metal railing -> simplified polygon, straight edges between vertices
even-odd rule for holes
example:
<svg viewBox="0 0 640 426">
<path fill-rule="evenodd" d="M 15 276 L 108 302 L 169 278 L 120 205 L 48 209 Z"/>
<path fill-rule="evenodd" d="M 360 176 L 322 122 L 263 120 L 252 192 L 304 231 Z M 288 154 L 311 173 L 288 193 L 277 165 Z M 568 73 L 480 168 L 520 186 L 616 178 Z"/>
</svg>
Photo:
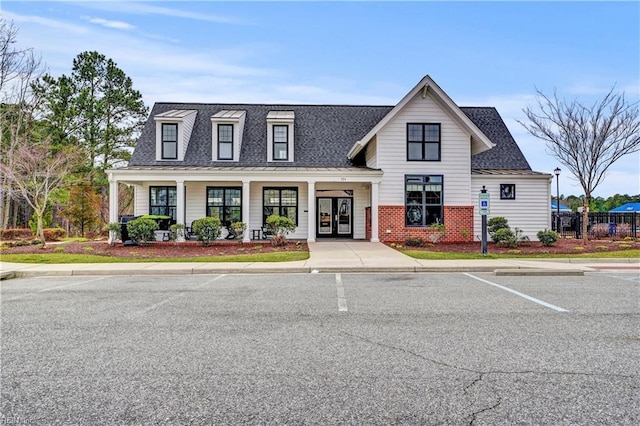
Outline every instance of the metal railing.
<svg viewBox="0 0 640 426">
<path fill-rule="evenodd" d="M 638 228 L 640 228 L 640 214 L 633 213 L 588 212 L 587 239 L 600 239 L 611 238 L 622 239 L 626 237 L 638 238 Z M 582 238 L 582 213 L 576 212 L 567 213 L 561 212 L 558 216 L 557 212 L 552 212 L 552 230 L 556 231 L 564 238 Z"/>
</svg>

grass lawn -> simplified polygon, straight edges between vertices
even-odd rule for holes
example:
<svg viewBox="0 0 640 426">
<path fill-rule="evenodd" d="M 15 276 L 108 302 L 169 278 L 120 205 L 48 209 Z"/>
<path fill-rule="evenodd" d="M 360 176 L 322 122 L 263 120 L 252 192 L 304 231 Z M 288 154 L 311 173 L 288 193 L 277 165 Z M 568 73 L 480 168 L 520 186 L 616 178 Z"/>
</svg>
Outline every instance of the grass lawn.
<svg viewBox="0 0 640 426">
<path fill-rule="evenodd" d="M 282 262 L 304 260 L 309 259 L 309 253 L 305 251 L 303 252 L 284 252 L 258 253 L 235 255 L 225 255 L 170 258 L 172 257 L 147 258 L 103 256 L 88 254 L 54 253 L 34 254 L 1 254 L 0 259 L 5 262 L 22 263 L 47 264 L 64 264 L 87 263 L 139 263 L 162 262 Z"/>
</svg>

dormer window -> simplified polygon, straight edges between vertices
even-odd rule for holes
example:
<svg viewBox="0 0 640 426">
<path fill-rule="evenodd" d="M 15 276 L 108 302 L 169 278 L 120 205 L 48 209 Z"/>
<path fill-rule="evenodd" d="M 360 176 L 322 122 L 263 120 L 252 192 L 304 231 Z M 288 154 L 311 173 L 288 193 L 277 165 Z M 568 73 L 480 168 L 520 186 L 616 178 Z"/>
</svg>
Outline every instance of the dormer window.
<svg viewBox="0 0 640 426">
<path fill-rule="evenodd" d="M 294 159 L 294 120 L 295 116 L 293 111 L 270 111 L 267 116 L 267 161 L 272 162 L 292 162 Z"/>
<path fill-rule="evenodd" d="M 288 160 L 288 125 L 273 125 L 273 160 Z"/>
<path fill-rule="evenodd" d="M 161 159 L 177 159 L 178 145 L 177 134 L 178 136 L 178 125 L 176 124 L 162 123 L 162 152 Z"/>
<path fill-rule="evenodd" d="M 212 161 L 232 161 L 239 162 L 246 112 L 242 110 L 222 110 L 211 116 L 212 128 Z"/>
<path fill-rule="evenodd" d="M 156 160 L 183 161 L 186 153 L 197 113 L 197 110 L 171 110 L 153 116 L 156 123 Z"/>
<path fill-rule="evenodd" d="M 233 124 L 218 124 L 218 160 L 233 160 Z"/>
</svg>

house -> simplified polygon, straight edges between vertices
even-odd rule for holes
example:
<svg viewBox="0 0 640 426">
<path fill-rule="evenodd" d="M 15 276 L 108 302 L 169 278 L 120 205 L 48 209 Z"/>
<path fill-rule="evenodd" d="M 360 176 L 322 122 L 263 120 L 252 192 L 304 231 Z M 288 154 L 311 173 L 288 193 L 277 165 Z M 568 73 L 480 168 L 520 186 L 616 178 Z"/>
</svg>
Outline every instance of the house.
<svg viewBox="0 0 640 426">
<path fill-rule="evenodd" d="M 552 175 L 533 171 L 494 107 L 459 107 L 429 76 L 425 77 L 394 106 L 223 104 L 158 103 L 153 107 L 128 166 L 108 171 L 110 186 L 110 222 L 118 222 L 117 185 L 123 183 L 135 187 L 135 214 L 165 214 L 188 227 L 194 219 L 216 215 L 225 222 L 242 221 L 247 224 L 246 242 L 257 236 L 268 215 L 275 213 L 290 217 L 298 225 L 291 238 L 313 242 L 328 237 L 365 239 L 375 242 L 403 241 L 408 237 L 430 238 L 438 229 L 433 224 L 444 224 L 446 233 L 445 241 L 473 241 L 479 239 L 481 219 L 477 212 L 478 194 L 484 186 L 490 195 L 490 216 L 505 216 L 511 226 L 521 228 L 531 238 L 540 230 L 550 228 L 550 212 L 547 206 Z"/>
</svg>

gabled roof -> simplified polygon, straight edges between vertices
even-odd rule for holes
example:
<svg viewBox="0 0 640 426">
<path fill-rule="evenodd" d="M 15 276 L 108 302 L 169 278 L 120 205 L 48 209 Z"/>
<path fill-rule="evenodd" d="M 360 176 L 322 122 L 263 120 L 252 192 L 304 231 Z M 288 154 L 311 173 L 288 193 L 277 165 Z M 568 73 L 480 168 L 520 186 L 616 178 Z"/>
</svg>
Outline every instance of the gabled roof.
<svg viewBox="0 0 640 426">
<path fill-rule="evenodd" d="M 158 103 L 154 105 L 128 166 L 230 167 L 272 166 L 277 167 L 345 167 L 362 166 L 362 156 L 348 155 L 365 146 L 356 147 L 355 141 L 364 141 L 391 119 L 401 104 L 424 89 L 438 97 L 471 133 L 476 145 L 488 150 L 471 156 L 472 169 L 531 170 L 530 166 L 495 108 L 489 107 L 457 107 L 427 75 L 397 106 L 310 105 Z M 180 115 L 181 111 L 197 112 L 190 141 L 183 161 L 156 161 L 156 141 L 154 117 L 172 115 Z M 239 161 L 235 163 L 212 161 L 212 117 L 244 114 L 245 122 Z M 274 117 L 274 111 L 280 111 L 288 117 L 294 117 L 295 162 L 283 163 L 267 162 L 267 116 Z"/>
<path fill-rule="evenodd" d="M 427 75 L 379 122 L 360 140 L 356 141 L 349 152 L 349 158 L 355 158 L 356 156 L 382 128 L 394 118 L 417 94 L 422 93 L 423 97 L 430 95 L 447 111 L 471 134 L 473 143 L 476 149 L 471 152 L 481 152 L 493 148 L 493 143 L 478 128 L 460 109 L 442 89 Z"/>
</svg>

